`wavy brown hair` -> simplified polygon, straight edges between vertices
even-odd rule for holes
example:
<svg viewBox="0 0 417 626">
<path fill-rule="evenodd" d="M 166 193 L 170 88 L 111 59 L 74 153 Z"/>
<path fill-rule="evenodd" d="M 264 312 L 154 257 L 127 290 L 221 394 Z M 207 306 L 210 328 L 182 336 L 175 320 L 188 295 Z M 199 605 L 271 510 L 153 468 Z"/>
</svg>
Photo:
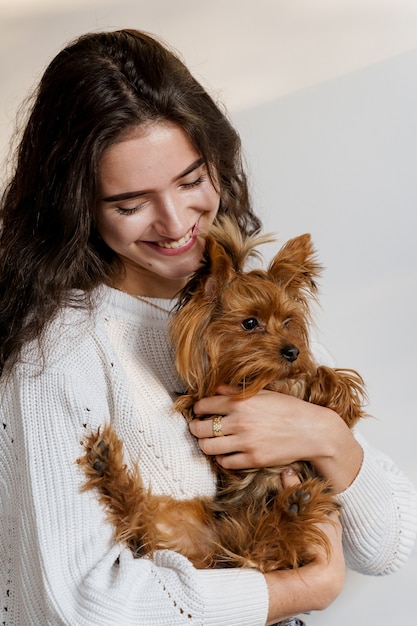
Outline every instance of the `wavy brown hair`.
<svg viewBox="0 0 417 626">
<path fill-rule="evenodd" d="M 2 197 L 0 212 L 2 223 L 0 237 L 0 373 L 7 359 L 16 360 L 23 344 L 41 335 L 46 324 L 64 303 L 87 307 L 91 290 L 101 283 L 110 283 L 118 259 L 97 234 L 95 216 L 98 203 L 98 169 L 103 152 L 133 128 L 151 122 L 168 121 L 181 127 L 215 176 L 220 188 L 220 213 L 234 214 L 243 232 L 251 233 L 261 225 L 251 209 L 246 177 L 242 165 L 240 139 L 224 112 L 190 73 L 177 54 L 153 36 L 134 30 L 84 34 L 60 52 L 48 66 L 33 97 L 33 103 L 15 157 L 14 171 Z"/>
</svg>

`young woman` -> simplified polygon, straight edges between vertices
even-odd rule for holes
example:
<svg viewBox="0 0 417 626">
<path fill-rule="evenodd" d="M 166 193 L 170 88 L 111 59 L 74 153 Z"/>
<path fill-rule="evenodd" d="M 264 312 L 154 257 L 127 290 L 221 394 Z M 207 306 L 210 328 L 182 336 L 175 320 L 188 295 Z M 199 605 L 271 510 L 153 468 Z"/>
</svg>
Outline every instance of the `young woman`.
<svg viewBox="0 0 417 626">
<path fill-rule="evenodd" d="M 195 407 L 196 414 L 221 413 L 224 437 L 214 437 L 211 420 L 187 422 L 171 408 L 178 385 L 167 335 L 167 319 L 176 294 L 199 263 L 204 243 L 202 236 L 218 214 L 232 213 L 246 233 L 260 227 L 250 205 L 238 136 L 222 112 L 173 52 L 155 38 L 134 30 L 84 35 L 57 55 L 42 77 L 17 153 L 14 173 L 4 193 L 1 212 L 0 265 L 0 394 L 2 425 L 0 432 L 1 477 L 0 486 L 0 612 L 3 624 L 17 626 L 40 624 L 75 626 L 190 624 L 252 626 L 271 624 L 300 612 L 324 609 L 342 589 L 345 564 L 369 575 L 395 572 L 409 555 L 416 531 L 417 497 L 413 487 L 390 460 L 355 437 L 333 411 L 272 392 L 262 392 L 250 400 L 235 402 L 224 387 L 216 397 L 202 399 Z M 340 522 L 332 519 L 324 528 L 332 547 L 330 559 L 318 549 L 315 560 L 299 570 L 262 574 L 251 569 L 197 570 L 182 556 L 168 551 L 158 551 L 154 559 L 138 558 L 112 540 L 112 530 L 93 492 L 80 493 L 83 478 L 76 463 L 84 434 L 110 420 L 124 442 L 129 461 L 139 460 L 142 476 L 155 493 L 167 493 L 179 498 L 215 494 L 215 483 L 207 455 L 214 455 L 226 468 L 262 467 L 308 458 L 322 476 L 333 482 L 343 506 Z M 289 484 L 298 479 L 290 474 L 283 478 Z M 314 417 L 316 427 L 313 433 L 308 427 Z"/>
</svg>

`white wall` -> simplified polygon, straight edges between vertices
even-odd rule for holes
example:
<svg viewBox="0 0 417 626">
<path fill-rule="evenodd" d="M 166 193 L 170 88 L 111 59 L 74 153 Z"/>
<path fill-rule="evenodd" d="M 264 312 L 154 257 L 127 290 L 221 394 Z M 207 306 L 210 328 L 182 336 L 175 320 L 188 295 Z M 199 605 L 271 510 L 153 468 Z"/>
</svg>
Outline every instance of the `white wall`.
<svg viewBox="0 0 417 626">
<path fill-rule="evenodd" d="M 234 119 L 241 133 L 253 174 L 254 195 L 263 216 L 265 228 L 278 233 L 280 242 L 304 232 L 311 232 L 325 269 L 321 282 L 321 310 L 318 315 L 318 330 L 321 338 L 334 355 L 339 365 L 358 369 L 366 380 L 370 397 L 369 412 L 373 415 L 360 428 L 367 438 L 390 455 L 417 482 L 416 443 L 417 437 L 417 415 L 415 394 L 417 370 L 417 333 L 415 323 L 417 315 L 417 190 L 416 177 L 417 155 L 417 49 L 384 62 L 234 115 Z M 412 559 L 400 573 L 383 579 L 373 579 L 349 573 L 346 589 L 325 615 L 313 615 L 307 619 L 308 626 L 334 624 L 344 626 L 372 624 L 386 626 L 398 623 L 417 624 L 417 602 L 415 594 L 417 575 L 417 554 L 415 550 Z M 266 252 L 267 259 L 274 253 L 271 245 Z"/>
<path fill-rule="evenodd" d="M 356 367 L 366 378 L 370 391 L 370 410 L 381 421 L 370 420 L 363 426 L 367 433 L 378 436 L 403 467 L 417 479 L 417 465 L 412 447 L 417 435 L 414 379 L 417 373 L 417 334 L 415 327 L 417 308 L 417 176 L 417 49 L 384 62 L 234 115 L 234 120 L 240 131 L 250 165 L 254 195 L 266 229 L 278 232 L 279 242 L 306 231 L 311 232 L 325 269 L 321 282 L 322 306 L 318 321 L 322 337 L 341 365 Z"/>
<path fill-rule="evenodd" d="M 311 232 L 326 270 L 321 281 L 322 307 L 317 323 L 320 335 L 341 366 L 357 368 L 367 380 L 372 415 L 361 428 L 369 439 L 389 454 L 417 483 L 415 378 L 417 374 L 417 247 L 416 243 L 417 87 L 417 5 L 414 0 L 313 0 L 214 0 L 210 3 L 187 0 L 86 0 L 82 2 L 56 1 L 49 7 L 47 0 L 0 0 L 0 156 L 5 154 L 17 107 L 53 55 L 70 39 L 88 30 L 136 27 L 160 34 L 182 51 L 195 73 L 224 99 L 243 138 L 252 173 L 254 195 L 267 229 L 277 231 L 280 242 L 305 231 Z M 401 573 L 381 580 L 350 574 L 344 592 L 326 613 L 308 617 L 308 626 L 389 625 L 396 623 L 417 623 L 415 584 L 417 577 L 417 550 Z"/>
</svg>

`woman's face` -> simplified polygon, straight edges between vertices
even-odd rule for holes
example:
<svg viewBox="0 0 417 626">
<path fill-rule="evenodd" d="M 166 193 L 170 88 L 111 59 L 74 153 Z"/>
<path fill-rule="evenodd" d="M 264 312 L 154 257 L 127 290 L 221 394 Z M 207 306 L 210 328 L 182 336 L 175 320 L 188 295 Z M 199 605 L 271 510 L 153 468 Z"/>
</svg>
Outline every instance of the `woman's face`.
<svg viewBox="0 0 417 626">
<path fill-rule="evenodd" d="M 132 131 L 126 138 L 110 147 L 103 155 L 99 170 L 100 200 L 98 214 L 98 230 L 104 241 L 120 257 L 125 269 L 125 274 L 115 286 L 133 295 L 144 295 L 158 297 L 173 297 L 199 265 L 204 247 L 204 240 L 202 236 L 213 222 L 219 207 L 220 198 L 209 177 L 206 165 L 182 129 L 172 124 L 158 122 Z"/>
</svg>

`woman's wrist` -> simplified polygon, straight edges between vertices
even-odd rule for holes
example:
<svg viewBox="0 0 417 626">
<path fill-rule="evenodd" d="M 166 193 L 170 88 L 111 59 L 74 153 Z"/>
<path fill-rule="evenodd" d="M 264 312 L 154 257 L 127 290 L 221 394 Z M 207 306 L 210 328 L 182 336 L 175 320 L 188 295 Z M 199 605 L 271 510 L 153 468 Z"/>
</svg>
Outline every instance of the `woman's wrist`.
<svg viewBox="0 0 417 626">
<path fill-rule="evenodd" d="M 321 568 L 320 573 L 314 564 L 305 566 L 298 570 L 291 570 L 271 572 L 265 575 L 269 593 L 269 605 L 267 625 L 273 624 L 299 614 L 311 611 L 320 611 L 326 609 L 336 598 L 342 590 L 344 582 L 344 569 L 340 568 L 337 574 L 334 569 L 327 567 Z"/>
<path fill-rule="evenodd" d="M 317 407 L 321 412 L 321 420 L 317 421 L 323 425 L 316 430 L 316 436 L 319 440 L 318 451 L 314 457 L 309 459 L 320 476 L 324 479 L 329 481 L 337 493 L 344 491 L 352 484 L 359 472 L 363 461 L 363 450 L 346 424 L 334 411 L 323 407 Z"/>
</svg>

